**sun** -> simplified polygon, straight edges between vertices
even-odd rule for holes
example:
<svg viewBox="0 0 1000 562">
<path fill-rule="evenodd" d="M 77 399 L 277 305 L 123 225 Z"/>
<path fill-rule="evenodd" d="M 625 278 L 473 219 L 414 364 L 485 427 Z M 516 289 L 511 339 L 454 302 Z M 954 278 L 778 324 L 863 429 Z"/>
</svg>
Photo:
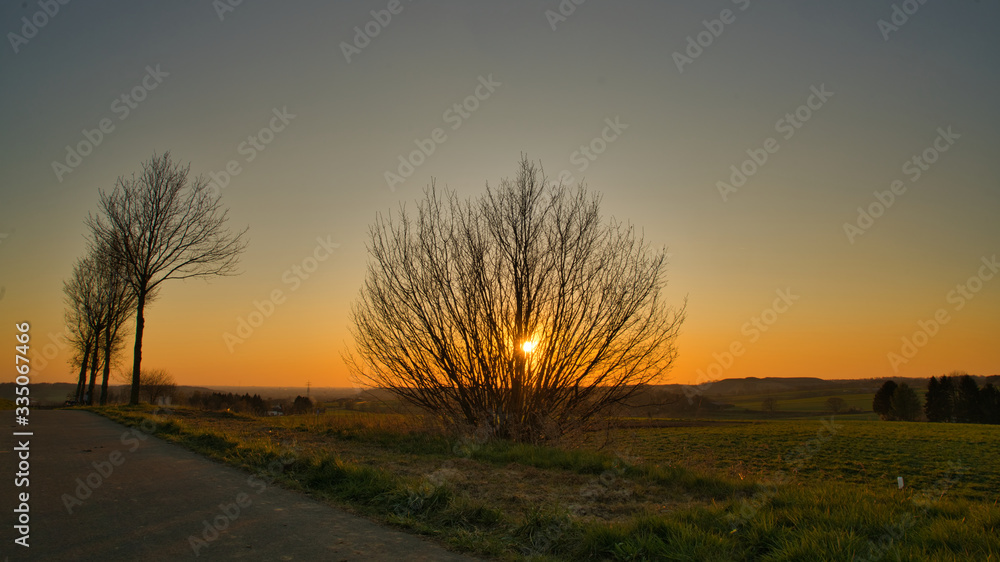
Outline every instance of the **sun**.
<svg viewBox="0 0 1000 562">
<path fill-rule="evenodd" d="M 537 341 L 525 341 L 522 345 L 522 350 L 526 353 L 531 353 L 537 346 Z"/>
</svg>

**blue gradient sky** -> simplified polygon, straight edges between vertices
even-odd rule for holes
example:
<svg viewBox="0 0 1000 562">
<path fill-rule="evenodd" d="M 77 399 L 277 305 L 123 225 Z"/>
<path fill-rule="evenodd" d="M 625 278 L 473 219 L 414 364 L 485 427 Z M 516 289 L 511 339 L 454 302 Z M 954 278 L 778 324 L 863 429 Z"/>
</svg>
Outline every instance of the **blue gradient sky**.
<svg viewBox="0 0 1000 562">
<path fill-rule="evenodd" d="M 877 22 L 892 16 L 893 2 L 585 2 L 553 30 L 545 14 L 560 2 L 409 2 L 349 64 L 341 50 L 386 2 L 341 3 L 245 1 L 221 20 L 210 2 L 69 2 L 15 53 L 8 36 L 41 9 L 35 1 L 0 6 L 3 135 L 0 141 L 0 316 L 7 323 L 30 320 L 38 353 L 62 327 L 62 283 L 84 249 L 84 219 L 119 175 L 131 175 L 152 153 L 169 150 L 197 175 L 220 171 L 236 159 L 242 170 L 221 193 L 234 225 L 251 227 L 240 277 L 169 283 L 148 311 L 143 365 L 166 368 L 183 384 L 349 385 L 340 354 L 348 343 L 347 313 L 364 277 L 366 230 L 377 214 L 418 198 L 431 177 L 469 197 L 514 171 L 522 151 L 556 177 L 564 170 L 604 195 L 604 213 L 642 227 L 647 239 L 670 250 L 668 297 L 691 301 L 672 382 L 748 376 L 933 376 L 958 368 L 984 375 L 1000 373 L 1000 278 L 973 282 L 972 298 L 948 296 L 999 251 L 1000 47 L 997 3 L 930 0 L 885 40 Z M 384 176 L 438 126 L 448 137 L 405 182 L 390 191 Z M 850 241 L 843 228 L 898 178 L 908 188 L 865 233 Z M 59 182 L 51 166 L 107 117 L 116 128 Z M 772 136 L 780 146 L 742 188 L 723 199 L 717 186 Z M 736 19 L 680 73 L 673 57 L 727 8 Z M 276 289 L 286 298 L 243 344 L 228 346 L 223 338 Z M 903 171 L 904 162 L 933 146 L 939 127 L 961 135 L 916 182 Z M 168 74 L 124 120 L 111 104 L 157 65 Z M 296 117 L 250 162 L 238 147 L 283 108 Z M 456 130 L 443 114 L 490 76 L 501 84 Z M 787 141 L 775 124 L 807 101 L 814 86 L 834 93 Z M 941 308 L 950 319 L 903 364 L 889 358 Z M 616 118 L 628 127 L 581 173 L 579 151 Z M 800 298 L 754 339 L 752 324 L 787 287 Z M 292 284 L 289 276 L 317 247 L 317 237 L 340 244 L 314 272 Z M 38 382 L 72 380 L 65 352 L 36 364 Z M 723 354 L 735 341 L 745 349 L 730 365 Z"/>
</svg>

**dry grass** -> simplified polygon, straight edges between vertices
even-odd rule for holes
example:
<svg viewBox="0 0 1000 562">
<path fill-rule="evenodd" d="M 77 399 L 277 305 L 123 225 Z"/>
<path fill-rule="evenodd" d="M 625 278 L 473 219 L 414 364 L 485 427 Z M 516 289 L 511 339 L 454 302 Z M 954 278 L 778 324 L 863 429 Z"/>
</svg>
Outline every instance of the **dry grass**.
<svg viewBox="0 0 1000 562">
<path fill-rule="evenodd" d="M 454 548 L 503 559 L 616 560 L 688 559 L 694 560 L 863 559 L 882 557 L 908 559 L 996 559 L 1000 554 L 998 506 L 943 496 L 929 510 L 914 502 L 922 496 L 834 479 L 801 481 L 795 476 L 783 484 L 763 486 L 760 471 L 772 468 L 763 460 L 800 442 L 799 426 L 791 422 L 626 429 L 587 435 L 556 448 L 487 441 L 472 434 L 446 430 L 432 419 L 360 412 L 331 412 L 325 415 L 264 418 L 178 409 L 158 419 L 158 434 L 207 455 L 253 471 L 282 458 L 290 459 L 278 482 L 379 521 L 433 536 Z M 110 408 L 100 412 L 124 423 L 136 423 L 151 414 L 144 409 Z M 883 548 L 886 529 L 900 528 L 907 536 Z M 892 433 L 909 429 L 898 424 L 880 424 L 876 430 Z M 900 441 L 895 456 L 908 454 L 905 442 Z M 818 459 L 837 441 L 831 441 L 814 456 Z"/>
<path fill-rule="evenodd" d="M 709 498 L 698 499 L 657 484 L 638 483 L 613 469 L 594 474 L 581 474 L 572 470 L 543 469 L 515 462 L 499 464 L 476 458 L 485 444 L 473 434 L 450 430 L 433 418 L 397 414 L 339 411 L 318 415 L 258 417 L 176 408 L 172 414 L 179 421 L 241 441 L 252 441 L 278 448 L 292 448 L 302 455 L 334 455 L 346 461 L 364 466 L 377 467 L 420 487 L 446 486 L 471 500 L 500 508 L 506 513 L 518 514 L 534 509 L 570 510 L 586 520 L 613 520 L 645 513 L 659 513 L 679 506 L 710 502 Z M 628 449 L 601 442 L 607 450 Z M 571 448 L 582 446 L 582 442 L 575 445 L 568 442 L 562 445 Z"/>
</svg>

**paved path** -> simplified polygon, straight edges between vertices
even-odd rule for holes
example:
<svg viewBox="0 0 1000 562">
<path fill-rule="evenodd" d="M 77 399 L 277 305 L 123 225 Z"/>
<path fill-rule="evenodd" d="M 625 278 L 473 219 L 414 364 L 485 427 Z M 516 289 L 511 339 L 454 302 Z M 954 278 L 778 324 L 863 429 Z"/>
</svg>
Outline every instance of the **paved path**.
<svg viewBox="0 0 1000 562">
<path fill-rule="evenodd" d="M 153 437 L 140 441 L 128 428 L 86 411 L 32 411 L 30 421 L 30 488 L 14 488 L 17 458 L 14 418 L 12 411 L 0 411 L 0 539 L 0 559 L 21 560 L 226 560 L 405 560 L 466 561 L 474 559 L 453 553 L 417 537 L 386 528 L 292 492 L 269 485 L 258 494 L 262 481 L 248 482 L 249 474 L 217 463 Z M 30 493 L 30 549 L 14 544 L 16 493 L 26 490 Z M 205 526 L 213 523 L 224 530 L 210 533 Z M 71 514 L 66 506 L 67 498 L 74 498 Z"/>
</svg>

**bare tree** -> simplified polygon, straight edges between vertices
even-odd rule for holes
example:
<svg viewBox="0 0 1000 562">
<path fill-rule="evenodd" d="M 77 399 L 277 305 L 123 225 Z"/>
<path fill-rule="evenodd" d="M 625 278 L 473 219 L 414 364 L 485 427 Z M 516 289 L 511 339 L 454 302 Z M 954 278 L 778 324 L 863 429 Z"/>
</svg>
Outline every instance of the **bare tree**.
<svg viewBox="0 0 1000 562">
<path fill-rule="evenodd" d="M 103 372 L 100 397 L 100 405 L 106 405 L 108 397 L 108 387 L 112 358 L 124 348 L 123 329 L 127 321 L 136 312 L 137 299 L 126 279 L 121 258 L 108 247 L 97 244 L 92 251 L 100 277 L 100 295 L 104 305 L 103 309 L 104 315 L 101 321 L 103 332 L 99 348 L 103 353 Z M 155 292 L 147 295 L 147 303 L 155 298 Z"/>
<path fill-rule="evenodd" d="M 213 194 L 204 178 L 200 177 L 188 182 L 189 166 L 183 167 L 171 160 L 170 152 L 143 162 L 140 176 L 119 177 L 112 193 L 100 192 L 100 215 L 88 217 L 88 222 L 95 241 L 108 248 L 115 257 L 135 297 L 136 320 L 130 403 L 137 405 L 139 398 L 144 311 L 150 295 L 166 280 L 235 274 L 239 256 L 246 247 L 244 237 L 246 229 L 234 234 L 227 229 L 228 213 L 221 205 L 218 194 Z"/>
<path fill-rule="evenodd" d="M 846 408 L 846 401 L 842 398 L 838 396 L 833 396 L 828 398 L 826 402 L 827 406 L 834 414 L 838 414 L 843 412 Z"/>
<path fill-rule="evenodd" d="M 72 362 L 80 366 L 80 375 L 75 400 L 89 404 L 94 404 L 97 372 L 103 368 L 100 404 L 105 404 L 107 400 L 107 388 L 112 358 L 122 347 L 122 327 L 134 311 L 135 298 L 115 264 L 113 256 L 99 246 L 91 246 L 89 253 L 75 264 L 72 277 L 64 285 L 67 307 L 66 318 L 77 353 Z M 89 386 L 86 381 L 86 373 L 89 366 L 90 372 Z"/>
<path fill-rule="evenodd" d="M 460 202 L 454 192 L 439 193 L 432 183 L 413 217 L 404 207 L 396 218 L 380 216 L 370 231 L 369 264 L 365 283 L 351 313 L 356 351 L 344 357 L 357 379 L 386 389 L 405 401 L 456 422 L 487 428 L 499 437 L 520 440 L 550 439 L 607 411 L 668 371 L 676 355 L 675 342 L 685 311 L 668 307 L 660 294 L 664 284 L 665 253 L 652 251 L 631 226 L 600 220 L 599 197 L 590 195 L 583 186 L 573 189 L 562 186 L 548 188 L 540 169 L 523 157 L 515 180 L 504 179 L 477 201 Z"/>
<path fill-rule="evenodd" d="M 140 383 L 140 395 L 141 399 L 151 404 L 155 404 L 158 400 L 163 399 L 172 398 L 176 392 L 177 386 L 174 377 L 164 369 L 156 368 L 145 368 L 141 370 Z M 116 371 L 115 376 L 116 380 L 126 385 L 131 384 L 131 373 L 127 371 Z"/>
<path fill-rule="evenodd" d="M 84 403 L 86 396 L 86 378 L 88 367 L 98 361 L 97 344 L 96 338 L 99 332 L 96 325 L 98 315 L 97 304 L 99 297 L 97 287 L 98 277 L 92 256 L 88 256 L 78 260 L 68 281 L 64 282 L 64 291 L 66 306 L 66 322 L 71 334 L 70 341 L 76 351 L 71 361 L 73 365 L 79 365 L 79 375 L 75 398 L 78 403 Z"/>
<path fill-rule="evenodd" d="M 163 369 L 150 369 L 142 371 L 141 378 L 142 391 L 149 403 L 154 404 L 160 399 L 165 399 L 171 396 L 176 389 L 176 385 L 173 376 Z"/>
<path fill-rule="evenodd" d="M 778 400 L 773 397 L 766 397 L 762 402 L 761 406 L 763 411 L 768 413 L 769 415 L 773 415 L 777 411 L 778 407 Z"/>
<path fill-rule="evenodd" d="M 78 401 L 93 405 L 94 389 L 97 373 L 101 365 L 99 354 L 104 323 L 109 303 L 104 298 L 102 273 L 96 257 L 92 252 L 76 262 L 71 279 L 63 285 L 67 306 L 67 322 L 74 335 L 72 339 L 78 350 L 74 363 L 79 360 L 80 372 L 76 396 Z M 88 387 L 86 377 L 88 367 L 90 371 L 90 381 Z"/>
</svg>

